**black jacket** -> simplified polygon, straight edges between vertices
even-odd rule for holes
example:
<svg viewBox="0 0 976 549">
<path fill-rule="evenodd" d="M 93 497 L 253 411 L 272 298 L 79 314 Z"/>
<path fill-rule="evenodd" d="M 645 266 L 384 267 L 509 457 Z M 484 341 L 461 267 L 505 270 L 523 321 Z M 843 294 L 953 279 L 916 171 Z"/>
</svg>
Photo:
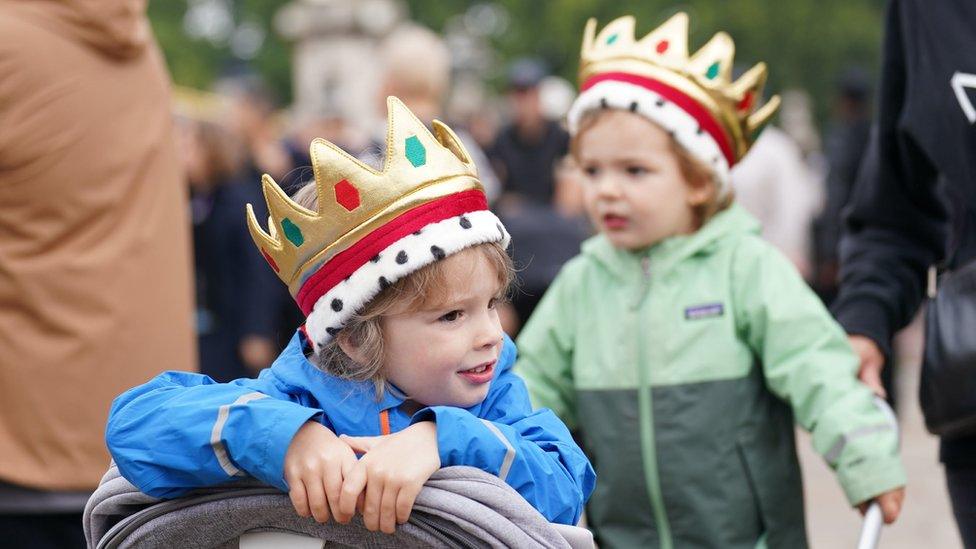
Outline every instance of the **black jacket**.
<svg viewBox="0 0 976 549">
<path fill-rule="evenodd" d="M 556 162 L 568 153 L 569 143 L 569 135 L 557 122 L 548 121 L 542 134 L 536 142 L 530 142 L 523 139 L 514 124 L 504 128 L 498 135 L 494 144 L 488 152 L 489 156 L 497 166 L 503 183 L 503 193 L 516 193 L 539 204 L 551 204 L 555 190 L 554 169 Z"/>
<path fill-rule="evenodd" d="M 976 4 L 969 0 L 892 0 L 888 7 L 877 126 L 847 214 L 847 232 L 841 242 L 841 289 L 832 310 L 848 333 L 870 336 L 890 357 L 890 341 L 893 333 L 911 321 L 925 293 L 927 267 L 945 261 L 951 269 L 976 256 L 976 126 Z"/>
<path fill-rule="evenodd" d="M 197 309 L 197 325 L 201 371 L 221 382 L 254 375 L 244 367 L 238 353 L 238 347 L 243 337 L 252 335 L 274 339 L 278 311 L 287 295 L 282 290 L 283 286 L 253 243 L 246 225 L 245 204 L 252 203 L 258 220 L 267 220 L 267 206 L 256 185 L 230 181 L 217 185 L 210 194 L 193 194 L 191 201 L 193 211 Z"/>
</svg>

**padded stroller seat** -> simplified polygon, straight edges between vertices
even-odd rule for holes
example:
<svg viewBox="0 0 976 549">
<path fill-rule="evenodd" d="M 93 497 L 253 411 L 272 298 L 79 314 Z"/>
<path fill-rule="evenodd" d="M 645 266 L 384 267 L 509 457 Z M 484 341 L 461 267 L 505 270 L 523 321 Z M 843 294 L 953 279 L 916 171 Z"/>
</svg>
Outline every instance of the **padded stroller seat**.
<svg viewBox="0 0 976 549">
<path fill-rule="evenodd" d="M 84 523 L 88 545 L 90 549 L 141 548 L 238 548 L 244 535 L 250 548 L 275 536 L 253 535 L 262 532 L 279 532 L 321 540 L 317 547 L 498 547 L 593 548 L 593 537 L 586 529 L 551 524 L 513 489 L 497 478 L 478 469 L 467 467 L 445 467 L 434 474 L 417 497 L 409 522 L 398 526 L 394 535 L 367 531 L 359 515 L 345 526 L 332 521 L 324 524 L 296 515 L 287 494 L 252 479 L 201 489 L 181 498 L 164 501 L 144 494 L 122 477 L 113 464 L 85 508 Z"/>
</svg>

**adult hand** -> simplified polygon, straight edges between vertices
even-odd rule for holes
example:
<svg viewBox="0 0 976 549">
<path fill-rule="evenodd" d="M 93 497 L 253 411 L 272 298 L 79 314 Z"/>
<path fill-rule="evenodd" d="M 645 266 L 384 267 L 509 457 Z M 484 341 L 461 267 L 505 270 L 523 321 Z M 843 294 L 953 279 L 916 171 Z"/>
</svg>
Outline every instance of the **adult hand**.
<svg viewBox="0 0 976 549">
<path fill-rule="evenodd" d="M 341 492 L 345 478 L 356 465 L 357 460 L 352 448 L 338 437 L 330 430 L 316 421 L 308 421 L 298 431 L 289 445 L 284 461 L 285 479 L 289 487 L 289 495 L 296 512 L 303 517 L 313 516 L 318 522 L 327 522 L 331 516 L 341 523 L 347 523 L 352 517 L 352 513 L 338 513 Z"/>
<path fill-rule="evenodd" d="M 378 437 L 341 437 L 355 452 L 364 454 L 343 484 L 339 510 L 351 513 L 360 501 L 365 526 L 372 531 L 379 530 L 388 534 L 394 533 L 396 524 L 406 523 L 409 518 L 414 502 L 424 484 L 441 465 L 437 442 L 436 423 L 424 421 L 415 424 L 395 434 Z M 365 488 L 365 498 L 359 499 Z"/>
<path fill-rule="evenodd" d="M 901 487 L 884 493 L 873 500 L 880 504 L 885 524 L 890 524 L 896 521 L 900 513 L 905 494 L 905 487 Z M 857 506 L 863 516 L 872 502 L 872 501 L 866 501 Z"/>
<path fill-rule="evenodd" d="M 881 372 L 884 366 L 884 356 L 877 344 L 870 338 L 860 335 L 850 335 L 849 341 L 856 354 L 860 360 L 860 366 L 858 376 L 860 380 L 870 388 L 876 394 L 882 398 L 887 397 L 881 378 Z"/>
</svg>

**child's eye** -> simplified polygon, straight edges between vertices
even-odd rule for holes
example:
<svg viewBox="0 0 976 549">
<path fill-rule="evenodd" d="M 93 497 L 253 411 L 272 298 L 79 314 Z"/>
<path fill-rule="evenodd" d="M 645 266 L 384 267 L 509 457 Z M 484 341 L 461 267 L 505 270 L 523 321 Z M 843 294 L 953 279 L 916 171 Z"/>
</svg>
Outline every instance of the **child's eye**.
<svg viewBox="0 0 976 549">
<path fill-rule="evenodd" d="M 593 166 L 587 166 L 583 168 L 583 172 L 589 177 L 594 177 L 599 174 L 599 170 L 597 167 Z"/>
<path fill-rule="evenodd" d="M 626 169 L 626 173 L 631 176 L 641 176 L 650 172 L 647 168 L 640 166 L 628 166 Z"/>
<path fill-rule="evenodd" d="M 455 310 L 447 313 L 441 316 L 438 320 L 442 322 L 455 322 L 461 317 L 462 313 L 460 310 Z"/>
</svg>

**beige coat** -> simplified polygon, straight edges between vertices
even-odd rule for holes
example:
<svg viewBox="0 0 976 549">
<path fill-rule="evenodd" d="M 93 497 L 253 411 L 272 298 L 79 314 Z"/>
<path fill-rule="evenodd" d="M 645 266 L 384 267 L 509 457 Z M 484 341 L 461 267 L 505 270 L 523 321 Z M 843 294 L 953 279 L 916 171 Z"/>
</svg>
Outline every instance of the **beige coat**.
<svg viewBox="0 0 976 549">
<path fill-rule="evenodd" d="M 189 239 L 183 176 L 176 154 L 165 63 L 150 33 L 143 2 L 122 0 L 76 0 L 46 1 L 0 0 L 0 481 L 47 490 L 92 490 L 110 463 L 102 435 L 110 403 L 117 394 L 164 369 L 195 369 Z"/>
</svg>

